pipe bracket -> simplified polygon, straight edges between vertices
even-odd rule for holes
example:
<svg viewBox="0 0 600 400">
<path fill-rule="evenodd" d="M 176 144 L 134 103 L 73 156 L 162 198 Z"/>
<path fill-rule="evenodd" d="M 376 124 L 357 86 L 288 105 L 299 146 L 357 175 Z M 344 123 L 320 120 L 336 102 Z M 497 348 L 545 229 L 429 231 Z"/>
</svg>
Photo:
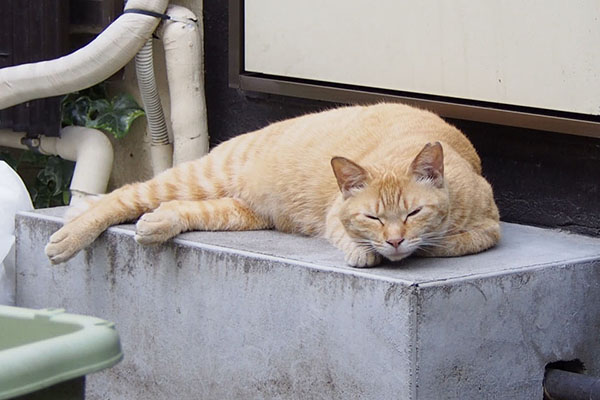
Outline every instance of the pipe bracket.
<svg viewBox="0 0 600 400">
<path fill-rule="evenodd" d="M 24 136 L 26 137 L 21 138 L 20 143 L 25 146 L 30 150 L 36 153 L 41 154 L 40 147 L 40 136 L 30 137 Z"/>
</svg>

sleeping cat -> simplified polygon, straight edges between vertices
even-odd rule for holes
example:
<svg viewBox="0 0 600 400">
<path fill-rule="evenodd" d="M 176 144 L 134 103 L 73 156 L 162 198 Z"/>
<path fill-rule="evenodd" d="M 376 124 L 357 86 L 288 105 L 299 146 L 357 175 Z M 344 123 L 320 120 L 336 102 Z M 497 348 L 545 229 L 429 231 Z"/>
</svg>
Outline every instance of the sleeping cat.
<svg viewBox="0 0 600 400">
<path fill-rule="evenodd" d="M 481 175 L 480 159 L 468 139 L 458 130 L 430 112 L 398 104 L 379 104 L 370 106 L 345 107 L 275 123 L 260 130 L 236 137 L 216 147 L 206 156 L 170 169 L 145 182 L 126 185 L 103 197 L 52 235 L 45 250 L 52 263 L 63 263 L 91 243 L 109 226 L 137 219 L 135 240 L 144 245 L 161 243 L 184 231 L 197 230 L 242 230 L 275 229 L 285 232 L 324 237 L 344 253 L 347 264 L 356 267 L 375 266 L 385 257 L 395 262 L 415 253 L 424 256 L 455 256 L 479 252 L 496 245 L 500 237 L 499 216 L 490 185 Z"/>
</svg>

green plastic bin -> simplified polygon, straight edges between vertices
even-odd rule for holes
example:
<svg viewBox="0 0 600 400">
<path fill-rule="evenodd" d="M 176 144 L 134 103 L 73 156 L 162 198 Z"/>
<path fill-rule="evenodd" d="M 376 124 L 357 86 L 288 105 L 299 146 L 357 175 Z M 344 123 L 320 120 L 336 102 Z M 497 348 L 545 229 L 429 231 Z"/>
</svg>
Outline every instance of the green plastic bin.
<svg viewBox="0 0 600 400">
<path fill-rule="evenodd" d="M 93 317 L 69 314 L 60 309 L 35 310 L 16 307 L 0 306 L 0 399 L 80 399 L 85 397 L 84 392 L 85 375 L 107 368 L 119 362 L 123 357 L 118 334 L 113 323 Z"/>
</svg>

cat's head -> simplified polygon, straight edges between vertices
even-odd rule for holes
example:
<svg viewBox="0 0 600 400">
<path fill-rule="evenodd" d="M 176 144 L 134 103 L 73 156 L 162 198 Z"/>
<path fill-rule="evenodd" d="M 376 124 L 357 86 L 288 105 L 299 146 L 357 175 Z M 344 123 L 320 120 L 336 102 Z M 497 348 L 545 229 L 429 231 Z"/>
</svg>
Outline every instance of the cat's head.
<svg viewBox="0 0 600 400">
<path fill-rule="evenodd" d="M 343 157 L 335 157 L 330 161 L 344 200 L 341 206 L 339 215 L 342 223 L 350 237 L 366 249 L 373 249 L 389 260 L 398 261 L 410 255 L 422 245 L 435 245 L 449 212 L 449 198 L 444 176 L 443 150 L 439 143 L 432 144 L 428 143 L 413 160 L 409 167 L 404 169 L 375 167 L 365 168 Z"/>
</svg>

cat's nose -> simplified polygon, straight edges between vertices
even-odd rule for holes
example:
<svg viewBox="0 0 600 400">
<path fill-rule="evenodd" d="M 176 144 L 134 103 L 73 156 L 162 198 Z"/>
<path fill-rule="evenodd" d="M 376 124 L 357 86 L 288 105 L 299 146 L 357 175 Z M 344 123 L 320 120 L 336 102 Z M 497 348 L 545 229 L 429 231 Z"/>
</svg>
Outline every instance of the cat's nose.
<svg viewBox="0 0 600 400">
<path fill-rule="evenodd" d="M 404 240 L 404 238 L 396 238 L 394 239 L 390 239 L 386 241 L 386 242 L 392 246 L 397 249 L 399 246 Z"/>
</svg>

